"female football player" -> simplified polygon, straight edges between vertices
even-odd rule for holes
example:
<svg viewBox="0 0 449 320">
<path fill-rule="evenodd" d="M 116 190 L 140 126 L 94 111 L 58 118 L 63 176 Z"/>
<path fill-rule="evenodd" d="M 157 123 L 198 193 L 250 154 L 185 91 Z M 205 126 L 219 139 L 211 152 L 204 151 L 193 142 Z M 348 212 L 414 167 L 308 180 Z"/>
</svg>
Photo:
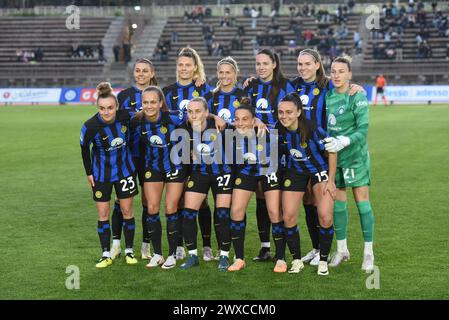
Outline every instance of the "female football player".
<svg viewBox="0 0 449 320">
<path fill-rule="evenodd" d="M 272 224 L 272 228 L 273 236 L 276 248 L 276 265 L 274 269 L 275 272 L 282 272 L 283 266 L 286 270 L 285 257 L 285 243 L 282 216 L 280 210 L 280 177 L 278 173 L 277 166 L 279 162 L 278 152 L 273 152 L 270 139 L 272 135 L 265 135 L 269 138 L 262 138 L 257 136 L 258 127 L 254 130 L 256 116 L 254 108 L 250 104 L 249 98 L 244 98 L 235 113 L 235 127 L 238 134 L 236 140 L 235 152 L 238 159 L 242 159 L 244 161 L 237 161 L 235 169 L 235 178 L 234 189 L 232 194 L 231 217 L 231 222 L 230 226 L 232 239 L 236 257 L 235 261 L 228 269 L 228 271 L 237 271 L 245 268 L 244 253 L 244 243 L 246 226 L 245 213 L 252 195 L 256 190 L 260 182 L 266 200 L 269 217 Z M 274 144 L 277 150 L 277 141 Z"/>
<path fill-rule="evenodd" d="M 261 49 L 256 56 L 256 71 L 258 78 L 251 81 L 245 89 L 246 94 L 251 100 L 251 104 L 255 110 L 256 116 L 269 127 L 273 128 L 277 120 L 277 107 L 280 100 L 286 95 L 294 91 L 293 87 L 289 80 L 283 75 L 278 55 L 269 49 Z M 259 261 L 267 261 L 271 259 L 270 246 L 270 229 L 271 225 L 267 209 L 267 205 L 263 197 L 263 193 L 260 185 L 256 194 L 256 212 L 257 222 L 261 244 L 261 248 L 259 254 L 252 260 Z"/>
<path fill-rule="evenodd" d="M 132 207 L 133 197 L 138 194 L 136 182 L 135 169 L 129 149 L 129 131 L 130 113 L 125 110 L 118 110 L 118 102 L 109 83 L 100 83 L 97 87 L 97 104 L 98 112 L 82 126 L 80 141 L 83 161 L 89 184 L 92 190 L 98 213 L 98 232 L 103 253 L 95 267 L 104 268 L 112 264 L 110 249 L 110 242 L 111 232 L 109 222 L 109 216 L 111 193 L 114 186 L 124 219 L 123 224 L 126 245 L 125 258 L 127 264 L 136 264 L 137 260 L 133 254 L 133 243 L 135 224 Z"/>
<path fill-rule="evenodd" d="M 188 269 L 199 265 L 197 249 L 197 216 L 201 205 L 206 198 L 210 188 L 214 195 L 216 211 L 221 225 L 229 224 L 229 215 L 233 181 L 232 176 L 232 167 L 222 157 L 225 153 L 222 133 L 216 130 L 216 119 L 208 119 L 209 112 L 207 102 L 203 97 L 192 98 L 188 105 L 188 122 L 180 127 L 189 133 L 187 138 L 190 142 L 189 154 L 192 162 L 190 175 L 185 194 L 184 205 L 182 212 L 182 231 L 185 243 L 189 253 L 188 259 L 181 265 L 181 269 Z M 229 233 L 222 233 L 219 227 L 221 256 L 228 256 L 231 242 Z"/>
<path fill-rule="evenodd" d="M 331 77 L 334 87 L 326 96 L 326 100 L 328 120 L 328 130 L 331 136 L 326 145 L 326 149 L 330 152 L 338 152 L 338 158 L 336 178 L 337 193 L 334 208 L 334 219 L 337 242 L 337 252 L 332 259 L 329 266 L 338 266 L 342 261 L 349 260 L 350 256 L 347 247 L 346 235 L 348 219 L 346 187 L 351 187 L 359 214 L 364 240 L 364 254 L 362 269 L 368 271 L 372 271 L 374 267 L 373 240 L 374 232 L 374 217 L 369 198 L 369 187 L 371 182 L 370 161 L 367 142 L 368 124 L 368 102 L 365 96 L 359 92 L 353 96 L 348 95 L 349 83 L 352 77 L 351 66 L 351 59 L 347 57 L 338 57 L 331 64 Z"/>
<path fill-rule="evenodd" d="M 297 71 L 299 76 L 292 81 L 295 88 L 296 92 L 300 97 L 303 105 L 303 111 L 308 119 L 318 126 L 326 130 L 327 124 L 325 96 L 328 91 L 333 88 L 333 84 L 325 73 L 322 60 L 320 55 L 315 49 L 305 49 L 299 52 L 297 60 Z M 320 259 L 319 238 L 319 226 L 317 209 L 314 203 L 313 194 L 310 183 L 303 198 L 306 223 L 312 243 L 313 249 L 306 254 L 301 260 L 312 265 L 318 265 Z M 361 86 L 355 84 L 351 84 L 350 96 L 358 92 L 365 92 Z"/>
<path fill-rule="evenodd" d="M 141 110 L 142 108 L 142 90 L 151 85 L 157 85 L 156 72 L 153 64 L 148 58 L 138 58 L 135 63 L 133 69 L 134 81 L 134 85 L 120 92 L 117 97 L 119 104 L 119 108 L 128 110 L 132 114 Z M 116 200 L 112 217 L 112 229 L 113 243 L 111 253 L 112 260 L 120 255 L 121 251 L 120 241 L 123 222 L 123 218 L 118 201 Z M 147 211 L 145 193 L 141 191 L 142 209 L 142 228 L 143 232 L 142 239 L 141 255 L 142 259 L 151 259 L 150 244 L 145 218 L 146 220 Z M 142 187 L 143 187 L 142 177 L 139 166 L 139 150 L 135 149 L 133 152 L 133 159 L 137 167 L 137 170 L 139 174 L 139 181 Z"/>
<path fill-rule="evenodd" d="M 300 248 L 299 233 L 297 225 L 297 213 L 308 184 L 310 180 L 317 205 L 320 229 L 319 235 L 320 259 L 318 270 L 318 275 L 328 275 L 327 261 L 331 246 L 334 232 L 332 219 L 333 209 L 333 200 L 336 190 L 335 183 L 336 153 L 325 154 L 324 139 L 328 136 L 325 130 L 308 121 L 305 116 L 300 98 L 295 92 L 284 97 L 278 106 L 279 128 L 279 134 L 282 145 L 282 152 L 285 156 L 286 162 L 283 174 L 282 193 L 282 209 L 284 221 L 286 241 L 293 256 L 292 266 L 289 273 L 299 273 L 303 267 Z"/>
<path fill-rule="evenodd" d="M 177 207 L 183 191 L 186 178 L 185 168 L 180 164 L 174 164 L 170 160 L 170 133 L 178 126 L 185 121 L 185 113 L 178 111 L 169 112 L 162 90 L 155 86 L 149 86 L 142 91 L 142 112 L 137 113 L 131 122 L 132 143 L 133 149 L 138 148 L 142 151 L 142 178 L 147 201 L 148 211 L 145 215 L 149 239 L 153 242 L 154 254 L 147 266 L 149 268 L 160 266 L 165 269 L 170 269 L 176 266 L 175 256 L 179 233 Z M 161 244 L 162 238 L 162 229 L 159 214 L 160 205 L 164 186 L 166 187 L 165 198 L 166 229 L 169 248 L 168 257 L 166 262 L 163 257 Z"/>
<path fill-rule="evenodd" d="M 176 68 L 177 76 L 177 82 L 163 88 L 164 95 L 165 95 L 167 104 L 170 110 L 182 110 L 186 112 L 187 105 L 192 98 L 203 97 L 209 92 L 211 88 L 206 82 L 206 76 L 204 70 L 204 66 L 200 57 L 194 48 L 186 47 L 181 49 L 178 55 Z M 203 259 L 206 261 L 211 261 L 214 259 L 211 247 L 211 225 L 212 221 L 211 212 L 206 199 L 201 208 L 199 214 L 199 221 L 203 242 Z M 182 245 L 182 238 L 180 238 L 177 250 L 177 259 L 183 259 L 185 255 L 184 247 Z"/>
</svg>

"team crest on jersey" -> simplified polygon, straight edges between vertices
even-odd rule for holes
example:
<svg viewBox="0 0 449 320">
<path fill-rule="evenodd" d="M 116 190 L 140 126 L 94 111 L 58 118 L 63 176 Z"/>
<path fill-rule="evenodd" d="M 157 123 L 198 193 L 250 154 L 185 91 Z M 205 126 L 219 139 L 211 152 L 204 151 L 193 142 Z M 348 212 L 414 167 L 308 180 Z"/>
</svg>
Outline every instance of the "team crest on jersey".
<svg viewBox="0 0 449 320">
<path fill-rule="evenodd" d="M 309 98 L 308 95 L 301 95 L 300 98 L 301 101 L 304 106 L 307 106 L 309 102 Z"/>
<path fill-rule="evenodd" d="M 152 174 L 150 171 L 147 171 L 145 174 L 145 178 L 147 179 L 151 178 Z"/>
<path fill-rule="evenodd" d="M 127 129 L 127 127 L 126 126 L 122 126 L 121 128 L 121 132 L 124 133 L 126 133 Z"/>
<path fill-rule="evenodd" d="M 268 108 L 268 101 L 264 98 L 262 98 L 257 100 L 256 105 L 257 109 L 260 109 L 264 110 Z"/>
<path fill-rule="evenodd" d="M 260 144 L 259 144 L 256 146 L 256 150 L 259 151 L 259 152 L 264 150 L 263 146 Z"/>
<path fill-rule="evenodd" d="M 187 186 L 188 188 L 192 188 L 194 186 L 194 182 L 193 181 L 189 181 Z"/>
<path fill-rule="evenodd" d="M 313 91 L 313 95 L 317 96 L 318 95 L 320 94 L 320 90 L 317 88 L 316 87 Z"/>
<path fill-rule="evenodd" d="M 301 147 L 304 149 L 307 148 L 308 144 L 305 142 L 303 143 L 301 143 Z"/>
<path fill-rule="evenodd" d="M 196 98 L 199 97 L 199 93 L 195 90 L 194 92 L 193 90 L 192 96 Z"/>
<path fill-rule="evenodd" d="M 166 134 L 167 132 L 167 128 L 164 126 L 163 125 L 160 129 L 160 131 L 162 134 Z"/>
<path fill-rule="evenodd" d="M 238 108 L 240 106 L 240 102 L 237 100 L 236 99 L 233 103 L 234 108 Z"/>
<path fill-rule="evenodd" d="M 179 105 L 179 109 L 184 112 L 184 110 L 185 112 L 187 108 L 190 100 L 186 99 L 184 100 L 182 100 Z"/>
<path fill-rule="evenodd" d="M 345 111 L 345 106 L 340 106 L 338 110 L 338 114 L 342 115 Z"/>
<path fill-rule="evenodd" d="M 211 134 L 209 138 L 211 140 L 209 141 L 213 141 L 212 142 L 217 140 L 217 136 L 215 134 Z"/>
<path fill-rule="evenodd" d="M 235 185 L 240 185 L 242 181 L 241 178 L 237 178 L 235 181 Z"/>
<path fill-rule="evenodd" d="M 290 179 L 286 179 L 284 182 L 284 186 L 286 187 L 290 187 L 291 185 L 291 180 Z"/>
<path fill-rule="evenodd" d="M 95 191 L 95 197 L 99 199 L 100 198 L 102 197 L 102 192 L 101 191 L 97 191 L 96 193 Z"/>
<path fill-rule="evenodd" d="M 332 126 L 335 126 L 337 122 L 336 117 L 332 114 L 331 113 L 328 117 L 328 124 Z"/>
<path fill-rule="evenodd" d="M 224 121 L 229 122 L 231 118 L 231 114 L 230 110 L 226 109 L 222 109 L 218 112 L 218 116 L 224 120 Z"/>
</svg>

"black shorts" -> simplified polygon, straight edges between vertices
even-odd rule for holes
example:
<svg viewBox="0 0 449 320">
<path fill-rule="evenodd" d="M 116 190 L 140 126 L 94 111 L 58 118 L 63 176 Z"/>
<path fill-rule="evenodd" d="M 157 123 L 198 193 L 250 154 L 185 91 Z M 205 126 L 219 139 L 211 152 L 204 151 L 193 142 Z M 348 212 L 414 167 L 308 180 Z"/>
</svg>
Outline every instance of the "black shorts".
<svg viewBox="0 0 449 320">
<path fill-rule="evenodd" d="M 221 194 L 232 194 L 232 191 L 234 182 L 232 173 L 221 175 L 203 175 L 197 172 L 192 172 L 191 174 L 185 190 L 187 192 L 194 192 L 207 194 L 210 188 L 214 195 Z"/>
<path fill-rule="evenodd" d="M 307 186 L 310 181 L 312 187 L 317 183 L 324 182 L 328 181 L 328 171 L 324 171 L 314 174 L 310 174 L 298 173 L 295 171 L 284 171 L 283 177 L 282 190 L 285 191 L 304 192 L 307 190 Z"/>
<path fill-rule="evenodd" d="M 251 176 L 241 173 L 239 173 L 235 176 L 234 189 L 240 189 L 255 192 L 257 188 L 258 183 L 261 182 L 263 192 L 266 192 L 276 190 L 280 190 L 282 181 L 281 174 L 277 172 L 270 175 L 255 176 Z"/>
<path fill-rule="evenodd" d="M 153 170 L 149 168 L 143 171 L 143 172 L 141 176 L 143 177 L 141 178 L 143 182 L 154 182 L 177 183 L 182 183 L 186 181 L 187 175 L 185 170 L 181 169 L 169 172 L 161 172 Z"/>
<path fill-rule="evenodd" d="M 383 94 L 384 92 L 384 91 L 383 87 L 377 87 L 376 90 L 376 94 Z"/>
<path fill-rule="evenodd" d="M 124 199 L 132 197 L 138 195 L 138 190 L 136 180 L 136 176 L 134 173 L 133 175 L 123 178 L 118 181 L 112 182 L 99 182 L 95 181 L 95 185 L 92 189 L 93 195 L 93 200 L 97 202 L 106 202 L 111 200 L 112 189 L 114 186 L 117 195 L 117 199 Z"/>
</svg>

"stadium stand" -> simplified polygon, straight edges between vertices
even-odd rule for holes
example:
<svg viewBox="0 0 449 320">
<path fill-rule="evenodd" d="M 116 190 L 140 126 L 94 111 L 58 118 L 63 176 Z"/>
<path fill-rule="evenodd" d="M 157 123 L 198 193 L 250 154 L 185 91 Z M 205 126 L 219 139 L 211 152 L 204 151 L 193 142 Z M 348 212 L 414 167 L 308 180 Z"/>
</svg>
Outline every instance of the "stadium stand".
<svg viewBox="0 0 449 320">
<path fill-rule="evenodd" d="M 30 18 L 20 17 L 3 17 L 0 21 L 0 30 L 4 30 L 0 35 L 0 80 L 3 85 L 12 86 L 30 85 L 29 81 L 40 86 L 44 84 L 80 84 L 87 75 L 98 75 L 102 73 L 103 65 L 98 62 L 98 48 L 113 18 L 83 18 L 83 28 L 76 30 L 68 30 L 65 26 L 65 18 L 45 17 L 34 17 Z M 73 52 L 78 46 L 85 47 L 83 57 L 72 57 Z M 32 57 L 39 48 L 43 53 L 42 59 L 37 59 Z M 92 50 L 92 58 L 88 53 Z"/>
</svg>

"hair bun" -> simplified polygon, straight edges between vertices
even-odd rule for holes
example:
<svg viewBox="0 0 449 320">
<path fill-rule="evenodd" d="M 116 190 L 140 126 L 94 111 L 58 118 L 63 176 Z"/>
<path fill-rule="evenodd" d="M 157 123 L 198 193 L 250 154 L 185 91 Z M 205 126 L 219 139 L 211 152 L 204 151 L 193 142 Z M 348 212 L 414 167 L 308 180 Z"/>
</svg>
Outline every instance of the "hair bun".
<svg viewBox="0 0 449 320">
<path fill-rule="evenodd" d="M 240 98 L 240 103 L 243 104 L 247 105 L 251 105 L 251 101 L 249 97 L 244 97 Z"/>
<path fill-rule="evenodd" d="M 98 84 L 96 88 L 98 95 L 99 96 L 108 95 L 112 94 L 112 87 L 110 83 L 108 82 L 102 82 Z"/>
</svg>

